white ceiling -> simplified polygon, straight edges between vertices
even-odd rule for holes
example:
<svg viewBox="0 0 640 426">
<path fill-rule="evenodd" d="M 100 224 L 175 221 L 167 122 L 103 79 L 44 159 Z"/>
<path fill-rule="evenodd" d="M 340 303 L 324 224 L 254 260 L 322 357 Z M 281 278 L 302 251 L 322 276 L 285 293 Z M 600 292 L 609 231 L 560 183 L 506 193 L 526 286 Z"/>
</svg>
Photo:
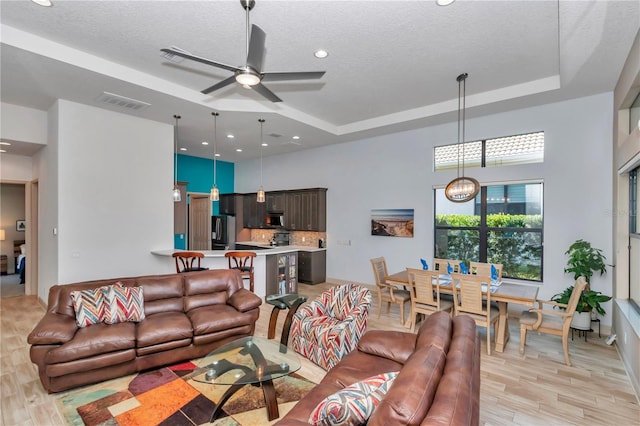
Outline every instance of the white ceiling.
<svg viewBox="0 0 640 426">
<path fill-rule="evenodd" d="M 264 83 L 284 101 L 280 103 L 270 103 L 254 92 L 234 85 L 205 96 L 199 91 L 231 75 L 228 71 L 190 61 L 174 64 L 161 57 L 160 49 L 175 45 L 193 54 L 231 65 L 244 65 L 246 44 L 245 13 L 238 0 L 198 1 L 53 1 L 55 6 L 46 9 L 27 0 L 0 2 L 1 43 L 1 101 L 46 111 L 57 98 L 122 111 L 95 101 L 105 91 L 146 102 L 152 106 L 130 114 L 172 124 L 174 114 L 180 114 L 179 144 L 189 149 L 185 154 L 211 158 L 214 148 L 201 146 L 202 140 L 213 141 L 212 111 L 218 111 L 218 149 L 223 160 L 234 161 L 260 156 L 260 130 L 258 118 L 264 118 L 265 156 L 456 120 L 458 73 L 467 72 L 467 118 L 613 90 L 640 23 L 640 1 L 458 1 L 447 7 L 436 6 L 435 1 L 291 1 L 257 0 L 250 18 L 267 33 L 264 71 L 327 71 L 321 80 Z M 330 53 L 323 61 L 314 57 L 313 52 L 321 47 Z M 300 135 L 299 145 L 290 143 L 293 135 Z M 226 138 L 226 132 L 236 134 L 232 142 Z M 236 154 L 237 145 L 245 150 Z"/>
</svg>

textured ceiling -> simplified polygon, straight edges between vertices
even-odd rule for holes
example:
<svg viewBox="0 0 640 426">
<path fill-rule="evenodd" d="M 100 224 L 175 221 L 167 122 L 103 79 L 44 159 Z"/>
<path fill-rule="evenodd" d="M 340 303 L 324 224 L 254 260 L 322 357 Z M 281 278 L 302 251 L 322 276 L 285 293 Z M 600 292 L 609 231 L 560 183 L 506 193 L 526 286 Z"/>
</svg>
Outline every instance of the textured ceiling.
<svg viewBox="0 0 640 426">
<path fill-rule="evenodd" d="M 434 1 L 258 1 L 249 18 L 266 32 L 265 71 L 327 71 L 321 80 L 264 83 L 284 101 L 277 104 L 266 101 L 253 91 L 233 85 L 207 96 L 199 91 L 230 76 L 230 72 L 187 60 L 175 65 L 160 56 L 160 48 L 176 46 L 198 56 L 233 65 L 244 65 L 246 43 L 245 14 L 238 0 L 212 1 L 54 1 L 53 8 L 40 7 L 27 0 L 0 2 L 2 101 L 45 110 L 58 98 L 101 107 L 94 99 L 105 91 L 151 103 L 151 107 L 131 114 L 172 124 L 175 112 L 181 115 L 180 142 L 190 155 L 211 157 L 212 147 L 202 147 L 201 142 L 212 138 L 211 110 L 219 110 L 219 144 L 223 160 L 236 161 L 260 155 L 258 118 L 265 117 L 265 133 L 268 144 L 265 156 L 455 120 L 457 104 L 457 75 L 467 71 L 467 117 L 604 92 L 612 91 L 640 24 L 640 1 L 457 1 L 448 7 L 438 7 Z M 312 55 L 317 48 L 327 49 L 329 57 L 320 61 Z M 232 143 L 220 137 L 228 132 L 236 135 Z M 299 145 L 291 143 L 293 135 L 300 135 Z M 238 146 L 245 148 L 241 154 L 233 150 Z"/>
</svg>

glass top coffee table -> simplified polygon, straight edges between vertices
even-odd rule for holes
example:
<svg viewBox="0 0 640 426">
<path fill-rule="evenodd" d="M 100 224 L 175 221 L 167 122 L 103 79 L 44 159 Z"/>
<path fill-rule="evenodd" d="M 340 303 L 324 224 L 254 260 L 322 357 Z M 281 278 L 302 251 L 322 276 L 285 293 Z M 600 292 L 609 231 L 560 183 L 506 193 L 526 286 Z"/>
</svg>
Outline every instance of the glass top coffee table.
<svg viewBox="0 0 640 426">
<path fill-rule="evenodd" d="M 194 362 L 199 368 L 191 378 L 197 382 L 215 385 L 231 385 L 218 402 L 212 414 L 211 422 L 216 419 L 226 401 L 245 385 L 257 385 L 261 386 L 265 400 L 269 422 L 279 417 L 278 405 L 273 380 L 290 374 L 300 369 L 301 365 L 297 356 L 285 346 L 280 344 L 273 340 L 253 336 L 239 339 L 231 342 L 218 348 L 205 357 Z"/>
</svg>

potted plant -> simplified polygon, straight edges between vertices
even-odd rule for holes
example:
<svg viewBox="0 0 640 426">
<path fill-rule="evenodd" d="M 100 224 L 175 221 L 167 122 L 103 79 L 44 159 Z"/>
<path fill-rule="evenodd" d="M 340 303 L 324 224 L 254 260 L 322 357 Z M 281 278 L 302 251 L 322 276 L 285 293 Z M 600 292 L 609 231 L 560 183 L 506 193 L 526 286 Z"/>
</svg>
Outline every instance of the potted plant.
<svg viewBox="0 0 640 426">
<path fill-rule="evenodd" d="M 599 271 L 601 275 L 606 271 L 605 257 L 602 253 L 602 250 L 592 247 L 589 242 L 579 239 L 571 245 L 565 253 L 569 255 L 566 268 L 564 269 L 565 273 L 572 273 L 576 281 L 580 276 L 584 276 L 587 282 L 585 289 L 581 295 L 572 320 L 572 327 L 577 329 L 586 330 L 590 329 L 591 316 L 594 311 L 601 315 L 605 315 L 606 313 L 601 304 L 611 299 L 611 297 L 590 289 L 590 281 L 594 272 Z M 561 293 L 552 296 L 551 300 L 560 303 L 567 304 L 571 296 L 574 287 L 570 286 Z"/>
</svg>

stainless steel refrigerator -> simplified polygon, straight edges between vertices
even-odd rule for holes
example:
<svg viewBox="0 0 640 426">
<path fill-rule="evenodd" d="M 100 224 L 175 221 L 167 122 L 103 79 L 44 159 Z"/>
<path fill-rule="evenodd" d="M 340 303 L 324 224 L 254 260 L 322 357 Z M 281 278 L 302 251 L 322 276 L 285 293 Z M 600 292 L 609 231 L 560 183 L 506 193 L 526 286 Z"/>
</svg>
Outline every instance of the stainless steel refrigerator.
<svg viewBox="0 0 640 426">
<path fill-rule="evenodd" d="M 227 216 L 212 216 L 211 235 L 212 242 L 211 247 L 212 250 L 225 250 L 229 245 L 228 241 Z"/>
</svg>

